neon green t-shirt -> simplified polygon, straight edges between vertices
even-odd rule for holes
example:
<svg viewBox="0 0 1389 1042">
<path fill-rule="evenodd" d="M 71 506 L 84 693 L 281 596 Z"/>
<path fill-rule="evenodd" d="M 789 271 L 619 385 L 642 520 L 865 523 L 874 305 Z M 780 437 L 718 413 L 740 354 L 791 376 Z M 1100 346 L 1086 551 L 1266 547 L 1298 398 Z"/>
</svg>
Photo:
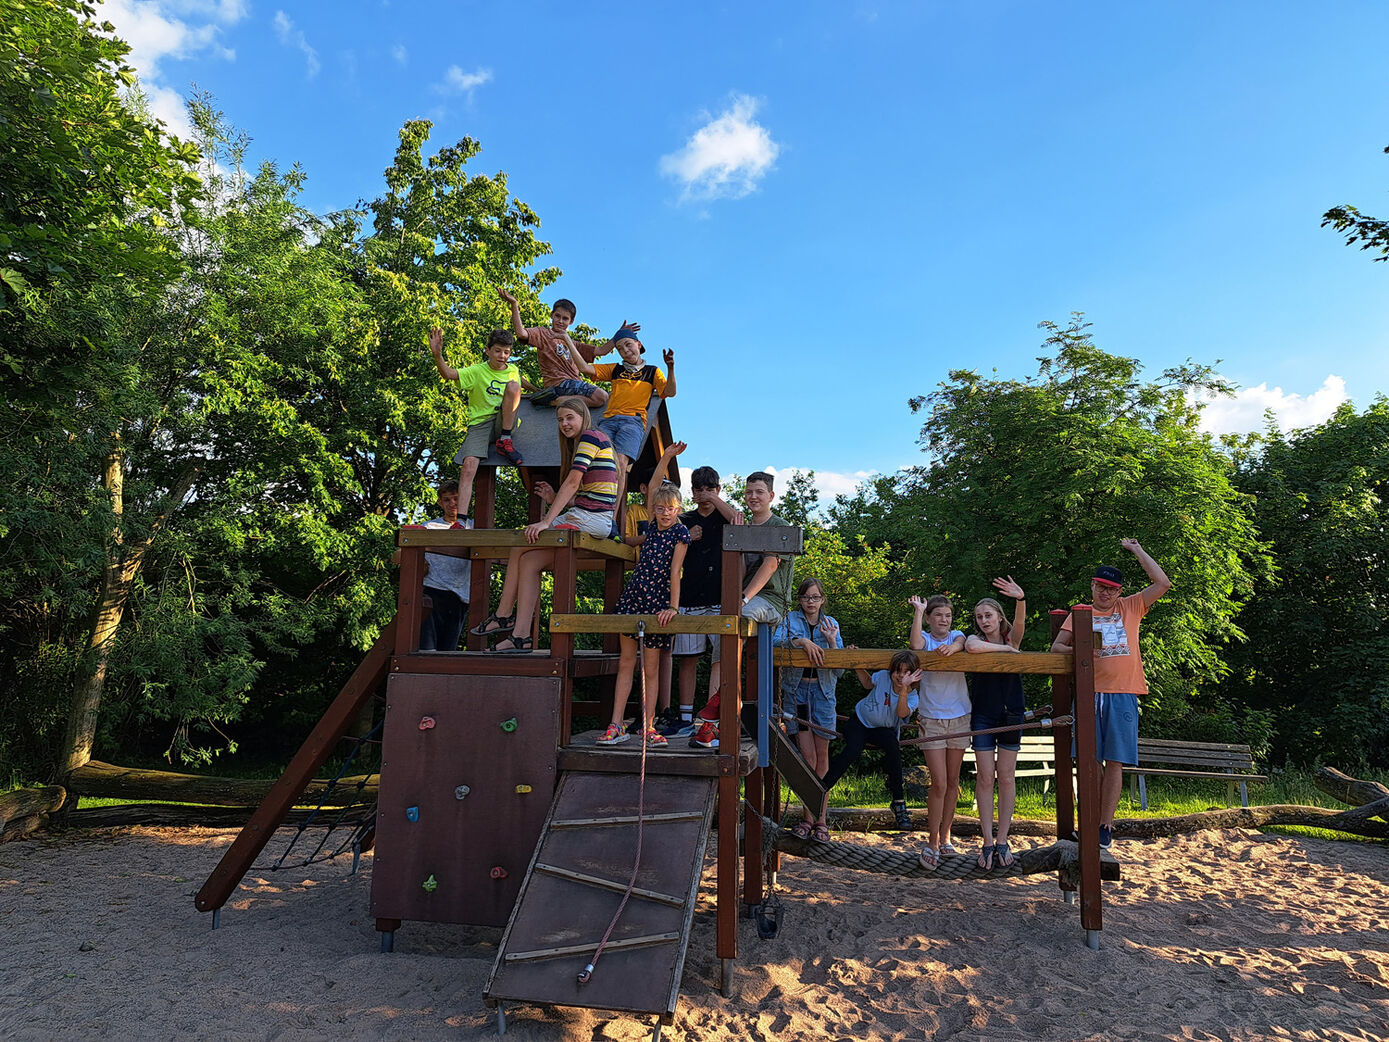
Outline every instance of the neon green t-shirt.
<svg viewBox="0 0 1389 1042">
<path fill-rule="evenodd" d="M 500 409 L 508 382 L 519 381 L 519 370 L 515 364 L 509 364 L 502 370 L 493 369 L 488 362 L 483 361 L 458 371 L 458 384 L 467 398 L 468 405 L 467 422 L 470 427 L 487 420 Z"/>
</svg>

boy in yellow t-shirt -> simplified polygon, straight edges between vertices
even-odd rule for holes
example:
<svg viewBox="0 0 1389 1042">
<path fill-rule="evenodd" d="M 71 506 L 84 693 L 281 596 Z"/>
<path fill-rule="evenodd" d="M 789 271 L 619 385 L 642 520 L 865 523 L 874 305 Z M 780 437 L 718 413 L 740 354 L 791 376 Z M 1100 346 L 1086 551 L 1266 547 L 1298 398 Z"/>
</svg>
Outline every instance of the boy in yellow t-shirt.
<svg viewBox="0 0 1389 1042">
<path fill-rule="evenodd" d="M 673 369 L 674 351 L 668 348 L 662 353 L 667 372 L 663 376 L 656 366 L 643 363 L 645 348 L 635 336 L 636 329 L 625 325 L 612 337 L 623 363 L 601 363 L 593 366 L 596 379 L 611 382 L 611 390 L 604 414 L 597 426 L 613 443 L 618 464 L 618 502 L 623 503 L 627 470 L 640 454 L 646 433 L 648 405 L 654 395 L 669 399 L 677 394 Z"/>
</svg>

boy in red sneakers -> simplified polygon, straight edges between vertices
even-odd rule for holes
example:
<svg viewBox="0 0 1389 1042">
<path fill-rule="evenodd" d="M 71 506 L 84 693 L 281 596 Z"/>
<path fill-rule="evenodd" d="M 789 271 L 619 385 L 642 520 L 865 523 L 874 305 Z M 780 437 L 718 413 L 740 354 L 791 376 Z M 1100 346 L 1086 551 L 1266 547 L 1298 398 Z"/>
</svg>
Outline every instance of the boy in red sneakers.
<svg viewBox="0 0 1389 1042">
<path fill-rule="evenodd" d="M 443 336 L 441 328 L 432 328 L 429 335 L 429 348 L 440 376 L 457 383 L 466 396 L 468 428 L 463 444 L 453 459 L 460 464 L 458 515 L 461 522 L 468 519 L 475 475 L 480 461 L 486 458 L 494 441 L 499 454 L 515 466 L 524 464 L 511 439 L 521 395 L 520 375 L 516 366 L 509 361 L 514 342 L 513 334 L 504 330 L 494 330 L 490 335 L 485 351 L 485 360 L 460 371 L 446 363 L 442 354 Z"/>
</svg>

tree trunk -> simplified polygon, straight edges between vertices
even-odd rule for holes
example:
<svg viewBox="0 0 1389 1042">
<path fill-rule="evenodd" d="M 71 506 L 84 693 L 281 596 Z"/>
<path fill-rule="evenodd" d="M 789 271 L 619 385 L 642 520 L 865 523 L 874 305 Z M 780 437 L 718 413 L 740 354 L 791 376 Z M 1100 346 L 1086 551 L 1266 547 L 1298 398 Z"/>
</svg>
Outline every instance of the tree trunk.
<svg viewBox="0 0 1389 1042">
<path fill-rule="evenodd" d="M 1323 767 L 1315 775 L 1314 782 L 1320 790 L 1356 808 L 1389 797 L 1389 788 L 1375 782 L 1355 779 L 1333 768 Z"/>
<path fill-rule="evenodd" d="M 87 650 L 90 670 L 75 687 L 63 744 L 53 781 L 66 785 L 67 778 L 91 759 L 110 656 L 134 580 L 154 539 L 170 515 L 182 503 L 199 471 L 199 461 L 190 462 L 170 490 L 162 508 L 153 520 L 145 537 L 132 547 L 125 546 L 122 523 L 124 510 L 123 487 L 124 454 L 119 435 L 113 435 L 114 448 L 107 457 L 102 480 L 110 495 L 116 522 L 107 545 L 99 599 Z"/>
<path fill-rule="evenodd" d="M 117 440 L 115 449 L 107 456 L 102 482 L 110 495 L 116 522 L 107 544 L 100 594 L 87 650 L 90 662 L 89 671 L 79 681 L 74 691 L 61 753 L 54 778 L 56 782 L 65 783 L 69 775 L 90 760 L 110 653 L 125 607 L 130 581 L 134 573 L 125 557 L 121 524 L 123 512 L 123 454 Z"/>
<path fill-rule="evenodd" d="M 69 790 L 75 796 L 81 795 L 239 807 L 254 807 L 260 804 L 275 783 L 271 780 L 235 779 L 122 767 L 93 760 L 72 772 L 69 778 Z M 377 799 L 378 775 L 339 778 L 331 796 L 327 795 L 327 780 L 310 781 L 296 801 L 302 805 L 324 804 L 331 806 L 343 806 Z"/>
<path fill-rule="evenodd" d="M 63 805 L 66 798 L 65 790 L 59 786 L 44 786 L 17 790 L 0 795 L 0 831 L 5 830 L 8 824 L 29 816 L 54 811 Z"/>
</svg>

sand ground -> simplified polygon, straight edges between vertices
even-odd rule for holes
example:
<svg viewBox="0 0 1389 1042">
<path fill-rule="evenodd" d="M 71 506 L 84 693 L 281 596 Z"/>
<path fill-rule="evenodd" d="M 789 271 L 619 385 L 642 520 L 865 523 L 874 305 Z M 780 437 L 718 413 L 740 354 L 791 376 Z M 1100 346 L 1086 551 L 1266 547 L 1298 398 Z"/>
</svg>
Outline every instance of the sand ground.
<svg viewBox="0 0 1389 1042">
<path fill-rule="evenodd" d="M 988 882 L 910 882 L 785 858 L 778 886 L 787 912 L 778 937 L 760 941 L 751 922 L 741 920 L 740 957 L 733 998 L 718 995 L 710 860 L 687 960 L 680 1012 L 661 1037 L 727 1042 L 745 1039 L 1389 1039 L 1389 846 L 1292 838 L 1230 831 L 1144 842 L 1117 842 L 1125 879 L 1106 888 L 1102 947 L 1086 949 L 1076 908 L 1063 903 L 1051 876 Z M 192 897 L 236 832 L 224 829 L 137 828 L 74 833 L 0 846 L 0 1039 L 410 1040 L 495 1038 L 495 1017 L 480 1000 L 500 931 L 433 924 L 405 923 L 391 955 L 381 955 L 368 907 L 370 857 L 354 877 L 343 862 L 278 873 L 253 871 L 225 908 L 219 931 L 193 908 Z M 647 1039 L 652 1021 L 585 1010 L 515 1007 L 505 1037 L 518 1041 Z M 853 837 L 854 842 L 902 844 L 904 837 Z"/>
</svg>

